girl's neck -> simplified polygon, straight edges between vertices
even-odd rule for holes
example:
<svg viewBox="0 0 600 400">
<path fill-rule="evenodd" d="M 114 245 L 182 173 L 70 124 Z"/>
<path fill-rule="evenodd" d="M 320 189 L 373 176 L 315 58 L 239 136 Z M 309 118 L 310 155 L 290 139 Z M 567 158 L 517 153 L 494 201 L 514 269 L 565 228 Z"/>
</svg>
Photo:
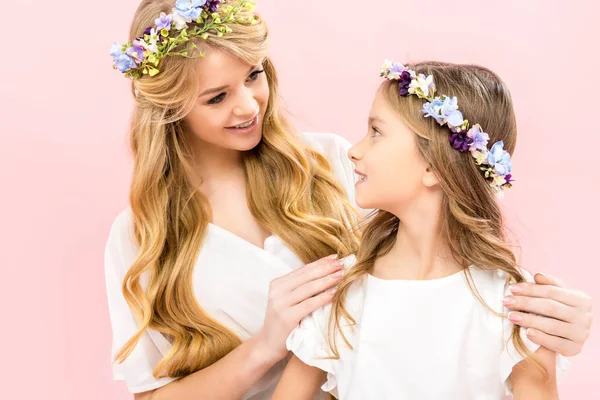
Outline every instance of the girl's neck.
<svg viewBox="0 0 600 400">
<path fill-rule="evenodd" d="M 381 257 L 376 261 L 373 275 L 385 279 L 425 280 L 441 278 L 457 272 L 464 268 L 452 258 L 448 244 L 442 237 L 442 224 L 441 213 L 442 203 L 441 198 L 433 197 L 412 202 L 414 205 L 403 210 L 394 212 L 400 221 L 394 244 L 388 254 Z"/>
</svg>

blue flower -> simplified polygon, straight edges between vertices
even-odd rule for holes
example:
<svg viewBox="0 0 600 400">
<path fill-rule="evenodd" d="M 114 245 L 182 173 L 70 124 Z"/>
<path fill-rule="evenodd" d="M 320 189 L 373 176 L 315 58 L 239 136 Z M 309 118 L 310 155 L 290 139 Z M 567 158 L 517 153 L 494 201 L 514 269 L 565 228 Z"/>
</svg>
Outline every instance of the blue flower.
<svg viewBox="0 0 600 400">
<path fill-rule="evenodd" d="M 453 127 L 458 127 L 462 125 L 464 121 L 462 114 L 458 109 L 457 100 L 456 96 L 452 97 L 445 96 L 441 110 L 441 114 L 449 125 Z"/>
<path fill-rule="evenodd" d="M 113 63 L 116 68 L 121 72 L 123 73 L 133 68 L 137 68 L 137 66 L 133 58 L 126 54 L 122 53 L 121 53 L 114 58 Z"/>
<path fill-rule="evenodd" d="M 469 150 L 471 151 L 478 150 L 484 150 L 487 148 L 487 144 L 489 140 L 489 135 L 481 130 L 480 125 L 476 124 L 468 131 L 468 136 L 473 139 L 473 141 Z"/>
<path fill-rule="evenodd" d="M 159 17 L 160 18 L 155 19 L 156 30 L 159 31 L 163 29 L 170 30 L 173 17 L 172 13 L 168 15 L 166 13 L 162 12 L 161 13 Z"/>
<path fill-rule="evenodd" d="M 122 44 L 118 43 L 113 43 L 110 48 L 110 55 L 114 57 L 116 57 L 122 54 L 122 48 L 123 48 Z"/>
<path fill-rule="evenodd" d="M 432 101 L 424 104 L 424 107 L 422 111 L 425 115 L 425 117 L 433 117 L 441 125 L 448 124 L 454 127 L 458 127 L 464 122 L 462 114 L 458 109 L 457 101 L 457 97 L 450 98 L 445 96 L 443 100 L 437 97 Z"/>
<path fill-rule="evenodd" d="M 443 105 L 443 101 L 439 98 L 435 98 L 433 101 L 425 103 L 423 107 L 425 107 L 421 110 L 425 115 L 425 117 L 433 117 L 440 125 L 444 125 L 444 116 L 440 114 Z"/>
<path fill-rule="evenodd" d="M 511 173 L 512 162 L 511 161 L 511 157 L 509 153 L 503 149 L 503 141 L 498 141 L 493 145 L 488 154 L 488 159 L 487 163 L 495 169 L 496 173 L 503 177 Z"/>
<path fill-rule="evenodd" d="M 205 5 L 207 0 L 177 0 L 175 5 L 175 9 L 177 13 L 189 21 L 198 19 L 201 14 L 202 10 L 202 6 Z"/>
</svg>

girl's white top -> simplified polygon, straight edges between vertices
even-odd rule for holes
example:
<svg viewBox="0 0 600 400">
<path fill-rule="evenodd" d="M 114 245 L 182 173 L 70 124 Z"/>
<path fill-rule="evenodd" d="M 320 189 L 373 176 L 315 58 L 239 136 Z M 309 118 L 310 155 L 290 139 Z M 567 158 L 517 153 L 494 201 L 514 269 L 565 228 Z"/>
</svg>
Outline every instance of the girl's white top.
<svg viewBox="0 0 600 400">
<path fill-rule="evenodd" d="M 503 399 L 511 391 L 507 380 L 514 366 L 522 359 L 510 340 L 513 324 L 507 319 L 495 315 L 483 306 L 469 290 L 465 273 L 461 272 L 440 279 L 430 280 L 384 280 L 368 275 L 356 282 L 349 290 L 346 303 L 348 311 L 356 321 L 353 331 L 343 318 L 342 328 L 353 349 L 349 349 L 338 333 L 337 340 L 340 359 L 325 359 L 333 354 L 328 345 L 328 325 L 331 306 L 327 306 L 306 317 L 287 339 L 287 347 L 303 362 L 327 372 L 327 379 L 322 389 L 330 392 L 337 398 L 347 400 L 381 399 L 458 400 L 474 399 L 481 400 Z M 509 293 L 506 274 L 499 271 L 485 271 L 471 266 L 470 271 L 479 294 L 492 309 L 505 314 L 509 311 L 502 304 L 503 297 Z M 567 367 L 567 360 L 559 356 L 556 361 L 559 378 Z M 533 352 L 539 347 L 529 340 L 521 328 L 521 335 L 528 348 Z M 355 262 L 353 255 L 344 261 L 347 268 Z M 523 270 L 527 279 L 532 281 L 531 275 Z"/>
<path fill-rule="evenodd" d="M 258 333 L 263 324 L 266 310 L 269 285 L 272 280 L 302 266 L 302 262 L 276 235 L 267 238 L 262 249 L 215 225 L 210 223 L 193 272 L 193 288 L 199 303 L 212 317 L 232 330 L 245 340 Z M 138 325 L 122 294 L 121 286 L 126 272 L 137 257 L 138 248 L 132 235 L 131 210 L 127 209 L 117 217 L 112 226 L 105 253 L 105 269 L 109 308 L 113 334 L 112 361 L 118 350 L 138 331 Z M 113 379 L 126 381 L 129 391 L 135 393 L 152 390 L 172 382 L 172 378 L 155 379 L 152 371 L 169 350 L 171 343 L 161 334 L 148 328 L 131 355 L 121 364 L 113 363 Z M 305 143 L 324 154 L 332 165 L 336 177 L 343 186 L 353 205 L 355 177 L 352 164 L 346 155 L 351 143 L 336 135 L 307 133 L 300 135 Z M 247 394 L 243 399 L 262 400 L 269 399 L 287 361 L 283 360 L 273 367 Z"/>
</svg>

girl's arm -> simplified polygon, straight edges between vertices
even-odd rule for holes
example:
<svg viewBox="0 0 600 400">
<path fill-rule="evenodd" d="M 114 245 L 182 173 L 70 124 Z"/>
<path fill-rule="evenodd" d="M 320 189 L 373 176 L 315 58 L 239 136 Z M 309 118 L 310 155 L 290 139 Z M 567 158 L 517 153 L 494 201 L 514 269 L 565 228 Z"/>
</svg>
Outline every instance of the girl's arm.
<svg viewBox="0 0 600 400">
<path fill-rule="evenodd" d="M 319 389 L 325 381 L 326 373 L 318 368 L 310 366 L 304 363 L 293 354 L 286 367 L 273 395 L 270 400 L 312 400 Z"/>
<path fill-rule="evenodd" d="M 559 399 L 557 386 L 556 373 L 556 353 L 553 352 L 541 346 L 534 354 L 537 359 L 542 363 L 544 370 L 530 358 L 525 359 L 515 365 L 509 378 L 515 400 L 555 400 Z"/>
</svg>

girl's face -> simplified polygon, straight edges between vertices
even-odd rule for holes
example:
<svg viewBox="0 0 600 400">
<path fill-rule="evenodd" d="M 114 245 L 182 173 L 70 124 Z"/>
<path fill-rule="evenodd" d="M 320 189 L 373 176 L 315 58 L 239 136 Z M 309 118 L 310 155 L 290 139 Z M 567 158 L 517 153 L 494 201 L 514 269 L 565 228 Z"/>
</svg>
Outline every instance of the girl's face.
<svg viewBox="0 0 600 400">
<path fill-rule="evenodd" d="M 261 141 L 263 120 L 269 99 L 269 86 L 263 68 L 261 64 L 251 65 L 225 52 L 212 48 L 206 51 L 206 56 L 197 61 L 197 73 L 200 78 L 196 101 L 191 111 L 184 119 L 194 142 L 204 148 L 217 148 L 241 151 L 246 151 L 255 147 Z"/>
<path fill-rule="evenodd" d="M 348 154 L 355 166 L 360 179 L 356 186 L 356 203 L 361 208 L 386 210 L 391 212 L 399 207 L 407 207 L 419 197 L 421 193 L 437 181 L 417 148 L 417 135 L 407 127 L 388 103 L 381 91 L 378 91 L 371 108 L 367 135 L 359 142 L 350 149 Z"/>
</svg>

